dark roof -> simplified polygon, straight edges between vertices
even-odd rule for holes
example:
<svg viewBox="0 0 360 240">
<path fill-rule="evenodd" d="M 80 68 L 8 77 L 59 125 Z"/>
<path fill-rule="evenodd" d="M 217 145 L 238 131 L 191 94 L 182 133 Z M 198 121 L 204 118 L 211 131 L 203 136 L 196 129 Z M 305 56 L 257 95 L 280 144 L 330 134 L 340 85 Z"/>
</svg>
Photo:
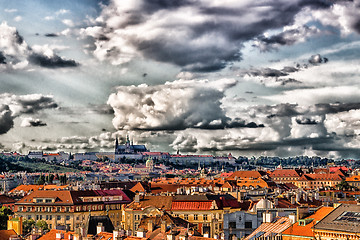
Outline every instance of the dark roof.
<svg viewBox="0 0 360 240">
<path fill-rule="evenodd" d="M 336 208 L 324 218 L 312 227 L 316 230 L 337 231 L 337 232 L 341 231 L 353 233 L 358 233 L 360 228 L 360 206 L 352 204 L 342 204 Z"/>
<path fill-rule="evenodd" d="M 104 226 L 104 232 L 113 232 L 114 228 L 113 223 L 112 225 L 111 219 L 107 216 L 90 216 L 88 224 L 88 228 L 87 233 L 89 234 L 96 235 L 97 233 L 97 227 L 99 223 L 102 223 L 102 226 Z"/>
<path fill-rule="evenodd" d="M 16 202 L 15 200 L 9 197 L 4 195 L 0 195 L 0 206 L 4 204 L 11 204 Z"/>
</svg>

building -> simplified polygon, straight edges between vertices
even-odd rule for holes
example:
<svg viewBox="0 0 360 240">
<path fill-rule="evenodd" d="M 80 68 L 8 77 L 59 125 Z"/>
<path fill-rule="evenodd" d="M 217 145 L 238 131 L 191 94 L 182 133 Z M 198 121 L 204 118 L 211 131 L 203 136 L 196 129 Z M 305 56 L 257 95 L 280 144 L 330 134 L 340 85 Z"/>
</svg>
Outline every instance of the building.
<svg viewBox="0 0 360 240">
<path fill-rule="evenodd" d="M 360 175 L 357 175 L 349 177 L 346 178 L 346 182 L 352 187 L 358 189 L 360 188 Z"/>
<path fill-rule="evenodd" d="M 234 198 L 229 195 L 188 195 L 166 196 L 141 196 L 137 195 L 132 203 L 128 204 L 124 209 L 124 213 L 123 226 L 125 230 L 136 232 L 139 228 L 142 218 L 152 216 L 161 215 L 163 211 L 171 212 L 172 216 L 176 218 L 179 217 L 189 222 L 195 226 L 195 230 L 201 234 L 219 238 L 223 235 L 223 230 L 224 214 L 241 210 L 241 204 Z"/>
<path fill-rule="evenodd" d="M 17 202 L 15 204 L 15 213 L 18 217 L 22 217 L 25 219 L 42 220 L 46 221 L 50 229 L 61 228 L 71 230 L 82 226 L 84 222 L 87 222 L 90 216 L 108 215 L 116 227 L 120 226 L 122 216 L 121 211 L 123 205 L 131 202 L 130 198 L 121 190 L 89 190 L 85 191 L 49 190 L 37 190 L 26 196 Z"/>
<path fill-rule="evenodd" d="M 276 183 L 290 183 L 295 184 L 300 178 L 302 174 L 302 172 L 301 170 L 293 169 L 276 169 L 269 174 L 269 175 L 272 180 Z"/>
<path fill-rule="evenodd" d="M 301 219 L 297 221 L 284 231 L 282 233 L 282 239 L 285 240 L 308 240 L 312 239 L 314 240 L 316 239 L 314 235 L 313 229 L 312 229 L 315 224 L 329 214 L 335 208 L 331 207 L 320 207 L 315 213 L 305 218 Z"/>
<path fill-rule="evenodd" d="M 118 138 L 116 138 L 115 145 L 115 155 L 138 154 L 142 153 L 149 152 L 145 145 L 134 145 L 133 142 L 130 141 L 128 135 L 126 138 L 126 141 L 124 145 L 119 145 Z"/>
<path fill-rule="evenodd" d="M 280 237 L 281 232 L 288 228 L 295 221 L 295 217 L 296 216 L 292 215 L 288 217 L 281 217 L 274 220 L 270 217 L 272 216 L 270 214 L 269 218 L 265 212 L 264 216 L 264 220 L 262 224 L 254 231 L 243 240 L 250 240 L 275 239 L 279 239 L 278 236 Z"/>
<path fill-rule="evenodd" d="M 340 184 L 343 179 L 339 174 L 328 174 L 326 173 L 322 174 L 314 173 L 312 174 L 305 174 L 300 177 L 295 183 L 296 186 L 300 188 L 307 189 L 313 189 L 326 188 L 326 187 L 330 188 L 334 188 L 339 184 Z"/>
<path fill-rule="evenodd" d="M 341 204 L 321 220 L 313 226 L 314 235 L 315 239 L 330 240 L 336 239 L 338 240 L 359 239 L 360 219 L 360 205 L 350 204 Z"/>
</svg>

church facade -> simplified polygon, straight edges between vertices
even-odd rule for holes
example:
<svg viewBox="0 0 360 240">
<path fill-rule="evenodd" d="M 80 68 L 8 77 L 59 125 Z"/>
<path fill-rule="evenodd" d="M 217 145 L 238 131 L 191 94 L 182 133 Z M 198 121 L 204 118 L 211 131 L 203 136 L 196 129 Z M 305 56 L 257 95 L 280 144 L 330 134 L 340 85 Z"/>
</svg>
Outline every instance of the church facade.
<svg viewBox="0 0 360 240">
<path fill-rule="evenodd" d="M 145 145 L 134 145 L 132 141 L 131 142 L 129 138 L 127 135 L 125 144 L 119 144 L 119 142 L 118 138 L 116 138 L 115 145 L 115 159 L 123 158 L 124 157 L 130 159 L 141 159 L 142 157 L 142 153 L 147 152 L 149 152 Z"/>
</svg>

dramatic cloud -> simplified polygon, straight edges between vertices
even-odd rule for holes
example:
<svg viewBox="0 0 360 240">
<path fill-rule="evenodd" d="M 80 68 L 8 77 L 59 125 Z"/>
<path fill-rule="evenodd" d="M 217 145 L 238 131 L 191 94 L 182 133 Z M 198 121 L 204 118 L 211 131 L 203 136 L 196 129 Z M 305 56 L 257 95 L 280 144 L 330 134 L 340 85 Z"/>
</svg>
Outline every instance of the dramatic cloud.
<svg viewBox="0 0 360 240">
<path fill-rule="evenodd" d="M 0 107 L 0 135 L 5 133 L 9 131 L 13 126 L 14 125 L 12 113 L 8 105 L 5 105 L 1 104 Z"/>
<path fill-rule="evenodd" d="M 39 47 L 35 49 L 31 48 L 24 40 L 14 27 L 8 26 L 6 22 L 0 23 L 0 60 L 2 64 L 6 64 L 6 66 L 16 69 L 26 67 L 29 63 L 40 66 L 48 68 L 75 67 L 79 64 L 73 60 L 67 60 L 62 58 L 56 54 L 52 51 L 46 50 L 48 51 L 39 51 Z"/>
<path fill-rule="evenodd" d="M 160 1 L 138 1 L 131 3 L 124 1 L 112 1 L 104 7 L 101 16 L 97 18 L 98 25 L 81 30 L 83 35 L 94 37 L 96 49 L 93 54 L 100 60 L 107 60 L 116 65 L 128 62 L 135 57 L 143 57 L 152 59 L 156 61 L 172 63 L 190 71 L 214 71 L 222 69 L 231 63 L 241 60 L 241 51 L 243 43 L 256 37 L 268 30 L 284 27 L 292 23 L 296 14 L 306 7 L 314 9 L 328 8 L 330 4 L 323 1 L 309 1 L 305 0 L 285 1 L 242 1 L 230 0 L 225 4 L 215 1 L 206 0 L 198 1 L 189 1 L 185 0 L 172 2 Z M 301 29 L 289 31 L 282 36 L 283 41 L 292 42 L 297 35 L 311 35 L 315 30 L 309 27 L 304 27 Z"/>
<path fill-rule="evenodd" d="M 210 81 L 180 80 L 173 82 L 168 82 L 163 85 L 149 86 L 144 84 L 137 86 L 122 86 L 117 88 L 117 92 L 110 95 L 107 103 L 114 109 L 115 117 L 112 124 L 118 129 L 169 130 L 180 130 L 188 128 L 217 129 L 243 127 L 255 128 L 264 126 L 253 123 L 245 123 L 245 121 L 239 118 L 232 119 L 227 116 L 222 106 L 222 100 L 224 97 L 224 92 L 235 85 L 236 81 L 232 79 L 222 79 L 215 81 Z"/>
<path fill-rule="evenodd" d="M 299 42 L 303 42 L 308 38 L 314 35 L 319 33 L 319 30 L 315 27 L 302 26 L 300 27 L 293 28 L 291 29 L 285 28 L 284 31 L 278 34 L 267 37 L 263 35 L 257 38 L 254 42 L 254 46 L 258 47 L 261 51 L 266 51 L 275 50 L 284 45 L 292 45 Z"/>
<path fill-rule="evenodd" d="M 6 93 L 4 94 L 0 94 L 0 103 L 1 101 L 0 110 L 0 134 L 6 133 L 13 127 L 15 118 L 20 116 L 23 114 L 33 114 L 38 112 L 44 109 L 49 109 L 58 107 L 52 96 L 44 96 L 40 94 L 24 95 L 15 95 Z M 32 127 L 36 125 L 40 126 L 44 123 L 36 119 L 29 118 L 25 118 L 21 124 L 23 127 L 26 123 L 32 124 Z"/>
<path fill-rule="evenodd" d="M 47 33 L 49 34 L 45 34 L 44 36 L 49 37 L 58 37 L 59 35 L 55 33 Z"/>
<path fill-rule="evenodd" d="M 323 62 L 325 63 L 328 62 L 328 59 L 324 57 L 323 56 L 322 58 L 320 54 L 315 54 L 317 55 L 312 55 L 308 61 L 310 62 L 308 63 L 315 64 L 319 64 Z"/>
<path fill-rule="evenodd" d="M 23 127 L 38 127 L 44 126 L 48 125 L 39 119 L 35 119 L 31 117 L 27 117 L 29 118 L 24 118 L 21 123 L 20 126 Z"/>
</svg>

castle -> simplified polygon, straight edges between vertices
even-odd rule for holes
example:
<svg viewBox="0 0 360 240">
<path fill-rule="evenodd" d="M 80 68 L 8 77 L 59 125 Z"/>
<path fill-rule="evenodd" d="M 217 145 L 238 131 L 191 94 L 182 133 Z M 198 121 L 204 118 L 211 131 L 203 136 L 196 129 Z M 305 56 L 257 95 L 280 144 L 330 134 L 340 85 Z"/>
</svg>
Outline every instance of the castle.
<svg viewBox="0 0 360 240">
<path fill-rule="evenodd" d="M 145 152 L 149 152 L 149 150 L 144 146 L 146 145 L 134 145 L 132 141 L 130 143 L 129 136 L 127 136 L 126 139 L 126 143 L 123 145 L 119 145 L 118 137 L 117 139 L 116 137 L 115 146 L 115 155 L 117 155 L 122 154 L 120 155 L 127 154 L 137 154 Z"/>
</svg>

